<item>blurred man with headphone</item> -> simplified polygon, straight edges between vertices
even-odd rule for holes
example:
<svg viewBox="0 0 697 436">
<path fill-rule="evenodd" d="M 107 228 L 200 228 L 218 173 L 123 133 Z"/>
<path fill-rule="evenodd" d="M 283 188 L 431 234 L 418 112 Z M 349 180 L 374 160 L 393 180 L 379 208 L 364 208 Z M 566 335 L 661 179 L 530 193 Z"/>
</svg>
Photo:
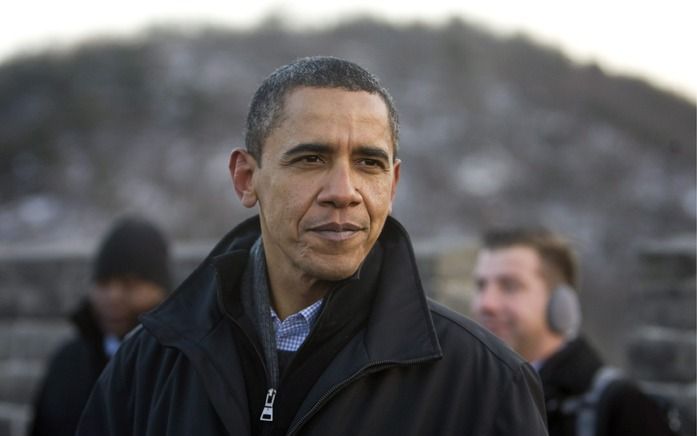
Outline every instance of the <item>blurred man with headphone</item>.
<svg viewBox="0 0 697 436">
<path fill-rule="evenodd" d="M 529 361 L 538 371 L 544 387 L 550 436 L 655 436 L 672 435 L 665 414 L 632 383 L 612 368 L 604 366 L 598 354 L 584 338 L 578 335 L 581 322 L 581 311 L 575 288 L 577 280 L 577 267 L 574 254 L 569 245 L 563 238 L 544 229 L 507 229 L 488 232 L 484 237 L 474 271 L 476 290 L 472 308 L 476 319 Z"/>
</svg>

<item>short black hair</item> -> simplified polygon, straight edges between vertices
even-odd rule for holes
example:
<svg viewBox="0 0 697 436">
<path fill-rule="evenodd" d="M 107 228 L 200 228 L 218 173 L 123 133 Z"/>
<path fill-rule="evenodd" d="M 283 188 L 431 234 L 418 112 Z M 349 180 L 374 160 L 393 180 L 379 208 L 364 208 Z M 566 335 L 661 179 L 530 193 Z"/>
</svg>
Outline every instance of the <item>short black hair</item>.
<svg viewBox="0 0 697 436">
<path fill-rule="evenodd" d="M 397 112 L 391 95 L 380 83 L 377 77 L 355 63 L 334 57 L 319 56 L 301 58 L 279 68 L 269 75 L 262 83 L 253 96 L 248 113 L 245 140 L 246 149 L 257 161 L 260 166 L 263 143 L 278 124 L 286 95 L 297 87 L 337 88 L 353 91 L 363 91 L 380 96 L 387 107 L 393 143 L 393 152 L 395 156 L 398 148 L 399 125 Z"/>
</svg>

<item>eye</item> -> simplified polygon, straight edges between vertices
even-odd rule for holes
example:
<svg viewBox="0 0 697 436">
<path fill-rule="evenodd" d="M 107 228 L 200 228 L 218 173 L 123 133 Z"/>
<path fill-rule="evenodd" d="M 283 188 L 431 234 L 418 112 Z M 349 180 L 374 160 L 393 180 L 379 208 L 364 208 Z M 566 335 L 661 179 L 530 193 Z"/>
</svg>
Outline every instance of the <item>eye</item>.
<svg viewBox="0 0 697 436">
<path fill-rule="evenodd" d="M 505 279 L 500 281 L 500 286 L 503 292 L 507 294 L 513 294 L 519 291 L 521 287 L 521 285 L 518 281 L 509 279 Z"/>
<path fill-rule="evenodd" d="M 290 162 L 291 164 L 308 165 L 315 165 L 323 163 L 324 159 L 319 155 L 302 155 L 294 159 Z"/>
<path fill-rule="evenodd" d="M 383 161 L 376 159 L 368 158 L 358 159 L 358 164 L 365 167 L 370 168 L 374 168 L 387 169 L 386 165 Z"/>
</svg>

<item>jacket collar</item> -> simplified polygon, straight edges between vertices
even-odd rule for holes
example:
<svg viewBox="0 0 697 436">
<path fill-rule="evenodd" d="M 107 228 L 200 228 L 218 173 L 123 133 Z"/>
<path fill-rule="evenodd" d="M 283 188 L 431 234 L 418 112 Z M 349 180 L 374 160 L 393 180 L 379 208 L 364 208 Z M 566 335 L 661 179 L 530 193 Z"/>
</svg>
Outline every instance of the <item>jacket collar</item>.
<svg viewBox="0 0 697 436">
<path fill-rule="evenodd" d="M 602 365 L 601 359 L 585 338 L 579 337 L 569 342 L 545 362 L 539 372 L 544 388 L 546 398 L 566 397 L 572 395 L 577 395 L 586 391 L 592 382 L 594 374 Z"/>
<path fill-rule="evenodd" d="M 401 361 L 440 355 L 441 351 L 431 318 L 411 244 L 406 231 L 396 219 L 388 217 L 378 241 L 383 252 L 383 265 L 379 275 L 377 289 L 364 338 L 365 351 L 371 360 Z M 225 236 L 198 267 L 174 292 L 163 304 L 142 318 L 144 326 L 165 345 L 177 346 L 182 340 L 198 342 L 205 337 L 223 317 L 222 300 L 229 297 L 219 292 L 229 283 L 238 283 L 247 261 L 248 251 L 260 235 L 259 217 L 253 217 L 243 222 Z M 242 307 L 229 301 L 226 307 Z"/>
<path fill-rule="evenodd" d="M 89 346 L 90 351 L 101 369 L 104 367 L 108 361 L 108 357 L 104 351 L 103 342 L 104 338 L 104 334 L 101 329 L 97 320 L 92 304 L 85 298 L 80 304 L 78 308 L 70 315 L 70 320 L 77 330 L 82 338 Z"/>
<path fill-rule="evenodd" d="M 365 347 L 369 359 L 375 361 L 411 361 L 431 357 L 440 357 L 442 354 L 433 323 L 410 240 L 406 231 L 398 221 L 389 216 L 378 241 L 383 251 L 383 264 L 379 275 L 376 294 L 374 298 L 372 311 L 369 317 L 364 339 Z"/>
<path fill-rule="evenodd" d="M 248 252 L 260 233 L 258 216 L 244 221 L 227 234 L 213 249 L 202 262 L 175 290 L 165 301 L 152 311 L 140 317 L 143 325 L 150 332 L 164 345 L 181 347 L 183 342 L 197 342 L 208 335 L 221 320 L 223 315 L 219 305 L 221 282 L 239 282 L 247 262 Z"/>
<path fill-rule="evenodd" d="M 371 312 L 368 316 L 366 328 L 352 339 L 334 358 L 304 399 L 289 430 L 289 434 L 295 434 L 302 424 L 317 410 L 317 406 L 322 400 L 330 397 L 351 380 L 364 374 L 399 365 L 426 364 L 442 358 L 442 351 L 435 330 L 418 272 L 413 250 L 406 231 L 395 219 L 389 217 L 377 243 L 381 251 L 382 263 L 375 288 Z"/>
</svg>

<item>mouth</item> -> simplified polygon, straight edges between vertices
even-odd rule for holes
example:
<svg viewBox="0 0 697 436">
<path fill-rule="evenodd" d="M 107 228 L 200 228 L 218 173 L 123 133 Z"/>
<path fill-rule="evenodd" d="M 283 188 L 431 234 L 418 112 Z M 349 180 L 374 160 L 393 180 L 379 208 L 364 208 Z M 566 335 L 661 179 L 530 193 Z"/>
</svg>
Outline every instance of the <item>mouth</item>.
<svg viewBox="0 0 697 436">
<path fill-rule="evenodd" d="M 131 323 L 132 321 L 130 318 L 126 317 L 109 317 L 111 318 L 106 318 L 104 319 L 105 323 L 106 323 L 112 326 L 116 326 Z"/>
<path fill-rule="evenodd" d="M 309 228 L 309 231 L 322 238 L 332 241 L 343 241 L 351 238 L 361 232 L 365 230 L 365 227 L 350 222 L 344 223 L 331 222 L 315 226 Z"/>
</svg>

